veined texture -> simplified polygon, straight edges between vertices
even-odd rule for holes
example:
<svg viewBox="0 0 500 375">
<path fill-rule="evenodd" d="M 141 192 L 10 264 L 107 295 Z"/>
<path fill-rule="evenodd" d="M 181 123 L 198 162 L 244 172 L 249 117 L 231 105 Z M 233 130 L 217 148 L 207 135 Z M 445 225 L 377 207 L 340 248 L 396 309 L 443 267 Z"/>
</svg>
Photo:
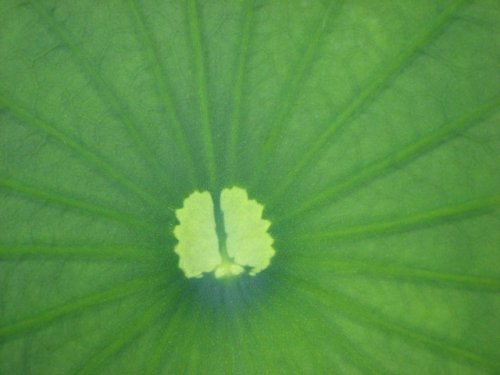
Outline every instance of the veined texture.
<svg viewBox="0 0 500 375">
<path fill-rule="evenodd" d="M 500 1 L 489 0 L 0 0 L 0 374 L 53 375 L 230 375 L 321 374 L 500 375 L 500 229 Z"/>
</svg>

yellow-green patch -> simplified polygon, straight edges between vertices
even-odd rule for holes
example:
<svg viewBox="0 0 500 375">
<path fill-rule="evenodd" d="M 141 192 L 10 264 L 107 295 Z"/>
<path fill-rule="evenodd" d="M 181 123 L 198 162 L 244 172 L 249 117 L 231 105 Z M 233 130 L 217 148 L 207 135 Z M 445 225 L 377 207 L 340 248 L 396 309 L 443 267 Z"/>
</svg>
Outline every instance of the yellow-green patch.
<svg viewBox="0 0 500 375">
<path fill-rule="evenodd" d="M 268 267 L 275 252 L 272 246 L 274 239 L 266 232 L 272 223 L 262 218 L 263 206 L 254 200 L 249 200 L 246 190 L 236 187 L 222 190 L 220 197 L 220 206 L 224 229 L 219 235 L 227 238 L 218 239 L 215 216 L 218 210 L 214 208 L 212 198 L 208 192 L 194 192 L 185 199 L 183 207 L 175 211 L 179 223 L 174 230 L 174 234 L 178 240 L 175 250 L 179 257 L 179 266 L 187 278 L 200 277 L 205 273 L 214 272 L 216 278 L 239 275 L 246 271 L 253 276 Z"/>
</svg>

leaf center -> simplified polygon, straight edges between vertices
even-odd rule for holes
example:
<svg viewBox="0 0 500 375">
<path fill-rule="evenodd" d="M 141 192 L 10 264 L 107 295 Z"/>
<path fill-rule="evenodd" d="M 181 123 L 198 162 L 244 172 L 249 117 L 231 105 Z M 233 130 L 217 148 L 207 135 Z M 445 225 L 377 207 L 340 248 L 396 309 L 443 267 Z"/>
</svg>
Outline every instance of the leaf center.
<svg viewBox="0 0 500 375">
<path fill-rule="evenodd" d="M 179 266 L 187 278 L 197 278 L 213 273 L 216 278 L 223 278 L 246 273 L 253 276 L 268 267 L 275 252 L 272 246 L 273 240 L 267 231 L 271 224 L 268 220 L 262 219 L 263 206 L 254 200 L 249 199 L 246 190 L 238 187 L 223 189 L 220 195 L 195 191 L 185 199 L 183 207 L 175 211 L 179 223 L 174 229 L 174 234 L 178 240 L 175 250 L 179 257 Z"/>
</svg>

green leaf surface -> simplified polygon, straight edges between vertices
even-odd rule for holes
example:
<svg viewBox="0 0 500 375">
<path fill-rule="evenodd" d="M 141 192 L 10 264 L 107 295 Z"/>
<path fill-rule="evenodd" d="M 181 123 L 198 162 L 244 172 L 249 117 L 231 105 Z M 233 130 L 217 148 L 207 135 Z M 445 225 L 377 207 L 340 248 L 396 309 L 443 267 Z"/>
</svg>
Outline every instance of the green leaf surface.
<svg viewBox="0 0 500 375">
<path fill-rule="evenodd" d="M 274 0 L 111 0 L 107 1 L 3 0 L 0 7 L 0 374 L 494 374 L 500 373 L 500 267 L 499 207 L 500 203 L 500 7 L 498 1 Z M 276 252 L 268 268 L 254 277 L 246 275 L 227 280 L 185 278 L 178 266 L 175 211 L 193 191 L 209 191 L 213 195 L 237 185 L 264 206 Z"/>
</svg>

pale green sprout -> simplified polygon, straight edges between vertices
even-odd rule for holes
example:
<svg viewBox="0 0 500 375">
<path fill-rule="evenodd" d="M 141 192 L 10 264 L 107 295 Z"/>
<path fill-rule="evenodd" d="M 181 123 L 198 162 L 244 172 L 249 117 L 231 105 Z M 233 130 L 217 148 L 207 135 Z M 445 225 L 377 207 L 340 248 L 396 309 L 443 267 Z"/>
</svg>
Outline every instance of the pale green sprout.
<svg viewBox="0 0 500 375">
<path fill-rule="evenodd" d="M 179 266 L 187 278 L 201 277 L 205 274 L 213 272 L 216 278 L 220 278 L 238 275 L 245 273 L 254 276 L 268 267 L 275 252 L 272 246 L 274 241 L 267 231 L 271 224 L 268 220 L 262 219 L 263 206 L 254 200 L 250 200 L 245 190 L 238 187 L 222 190 L 220 197 L 213 200 L 209 192 L 194 192 L 185 199 L 182 207 L 175 212 L 179 223 L 174 230 L 174 234 L 178 240 L 175 250 L 179 257 Z"/>
</svg>

